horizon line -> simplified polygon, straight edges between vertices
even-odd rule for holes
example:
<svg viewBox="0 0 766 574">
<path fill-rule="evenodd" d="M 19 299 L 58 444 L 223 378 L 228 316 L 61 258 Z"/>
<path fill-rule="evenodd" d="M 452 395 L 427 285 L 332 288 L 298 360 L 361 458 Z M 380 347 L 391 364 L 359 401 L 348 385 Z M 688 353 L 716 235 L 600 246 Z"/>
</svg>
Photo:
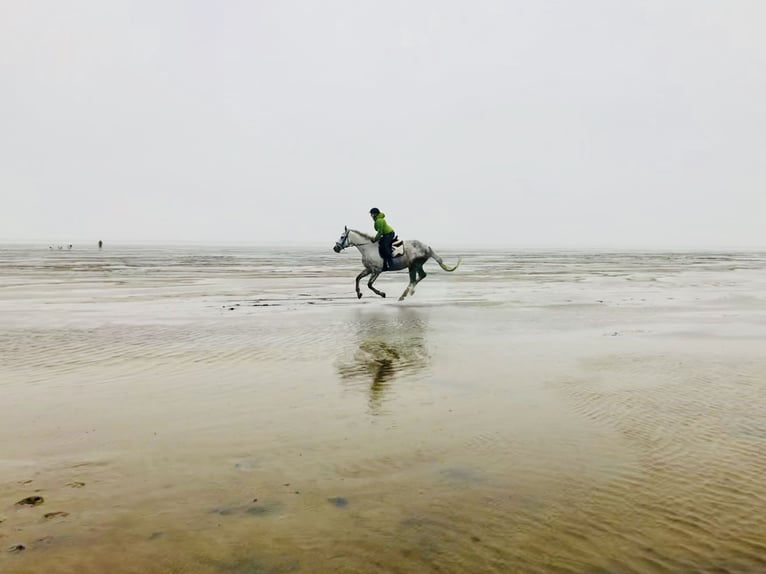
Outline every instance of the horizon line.
<svg viewBox="0 0 766 574">
<path fill-rule="evenodd" d="M 461 244 L 451 241 L 440 244 L 445 249 L 462 249 L 475 250 L 479 249 L 496 250 L 544 250 L 567 251 L 581 250 L 594 251 L 727 251 L 766 252 L 766 246 L 740 245 L 708 245 L 700 246 L 678 245 L 656 245 L 652 246 L 631 244 L 612 246 L 588 244 L 575 245 L 545 244 Z M 229 246 L 305 248 L 317 247 L 317 242 L 281 242 L 250 240 L 161 240 L 139 239 L 116 239 L 111 241 L 104 242 L 104 246 L 152 246 L 156 247 L 185 245 L 186 246 Z M 64 246 L 72 245 L 81 248 L 85 245 L 97 249 L 98 240 L 74 240 L 67 243 L 42 239 L 0 239 L 0 246 Z"/>
</svg>

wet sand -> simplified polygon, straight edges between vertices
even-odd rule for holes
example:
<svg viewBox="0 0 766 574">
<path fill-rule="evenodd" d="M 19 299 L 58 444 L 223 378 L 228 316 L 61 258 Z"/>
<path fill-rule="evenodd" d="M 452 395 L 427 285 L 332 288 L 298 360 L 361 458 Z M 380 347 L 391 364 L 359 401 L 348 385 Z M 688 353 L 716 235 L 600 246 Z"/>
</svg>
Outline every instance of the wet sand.
<svg viewBox="0 0 766 574">
<path fill-rule="evenodd" d="M 0 419 L 0 571 L 5 573 L 562 572 L 766 572 L 766 266 L 760 254 L 443 253 L 448 263 L 463 255 L 459 271 L 449 275 L 428 264 L 429 275 L 408 302 L 354 296 L 352 280 L 359 268 L 357 255 L 226 248 L 121 249 L 46 253 L 32 248 L 0 249 L 0 357 L 3 415 Z M 378 285 L 392 297 L 405 289 L 405 274 L 380 278 Z M 44 498 L 41 504 L 15 504 L 31 495 Z"/>
</svg>

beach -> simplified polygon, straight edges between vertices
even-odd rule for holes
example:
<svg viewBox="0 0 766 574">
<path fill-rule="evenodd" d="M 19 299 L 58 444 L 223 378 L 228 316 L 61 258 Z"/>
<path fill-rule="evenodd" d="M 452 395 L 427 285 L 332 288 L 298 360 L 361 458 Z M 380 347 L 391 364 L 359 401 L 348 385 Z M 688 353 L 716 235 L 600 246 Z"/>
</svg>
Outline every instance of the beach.
<svg viewBox="0 0 766 574">
<path fill-rule="evenodd" d="M 362 282 L 363 299 L 356 298 L 353 279 L 362 268 L 356 251 L 333 254 L 331 242 L 319 250 L 234 246 L 114 246 L 55 251 L 39 246 L 0 246 L 0 573 L 52 573 L 523 572 L 590 573 L 766 572 L 766 254 L 730 252 L 440 251 L 448 266 L 463 260 L 454 274 L 427 263 L 428 276 L 410 299 L 397 301 L 407 282 L 406 273 L 384 274 L 375 285 L 388 295 L 379 299 Z"/>
</svg>

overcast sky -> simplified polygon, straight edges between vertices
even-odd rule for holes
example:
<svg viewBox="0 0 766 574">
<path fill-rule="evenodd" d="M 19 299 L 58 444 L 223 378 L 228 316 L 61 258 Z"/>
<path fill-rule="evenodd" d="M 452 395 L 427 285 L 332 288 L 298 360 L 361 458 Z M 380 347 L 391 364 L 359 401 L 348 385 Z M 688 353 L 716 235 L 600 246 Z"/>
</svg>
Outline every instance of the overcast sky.
<svg viewBox="0 0 766 574">
<path fill-rule="evenodd" d="M 229 241 L 333 244 L 345 226 L 372 230 L 368 209 L 379 206 L 401 237 L 421 239 L 435 246 L 484 245 L 531 247 L 766 247 L 766 3 L 762 0 L 359 1 L 229 1 L 1 0 L 0 5 L 0 239 L 58 241 Z"/>
</svg>

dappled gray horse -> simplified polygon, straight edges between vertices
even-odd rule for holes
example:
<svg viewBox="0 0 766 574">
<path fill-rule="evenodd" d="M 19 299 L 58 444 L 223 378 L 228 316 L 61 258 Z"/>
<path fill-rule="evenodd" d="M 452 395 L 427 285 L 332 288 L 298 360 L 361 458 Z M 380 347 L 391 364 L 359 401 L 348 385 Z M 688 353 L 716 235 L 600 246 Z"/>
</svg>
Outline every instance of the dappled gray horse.
<svg viewBox="0 0 766 574">
<path fill-rule="evenodd" d="M 378 246 L 370 235 L 345 227 L 344 232 L 334 246 L 334 251 L 338 253 L 347 247 L 354 246 L 360 251 L 365 269 L 356 277 L 356 291 L 358 298 L 362 297 L 359 285 L 360 280 L 367 275 L 372 275 L 368 281 L 368 287 L 379 296 L 386 297 L 385 293 L 376 289 L 373 284 L 383 270 L 383 260 L 379 253 Z M 414 294 L 415 286 L 427 275 L 422 266 L 432 257 L 444 271 L 452 272 L 459 267 L 460 259 L 454 267 L 448 267 L 438 255 L 428 246 L 417 240 L 406 240 L 404 244 L 403 255 L 393 258 L 393 266 L 389 271 L 396 271 L 407 268 L 409 272 L 410 282 L 398 300 L 403 300 L 406 296 Z"/>
</svg>

